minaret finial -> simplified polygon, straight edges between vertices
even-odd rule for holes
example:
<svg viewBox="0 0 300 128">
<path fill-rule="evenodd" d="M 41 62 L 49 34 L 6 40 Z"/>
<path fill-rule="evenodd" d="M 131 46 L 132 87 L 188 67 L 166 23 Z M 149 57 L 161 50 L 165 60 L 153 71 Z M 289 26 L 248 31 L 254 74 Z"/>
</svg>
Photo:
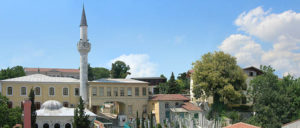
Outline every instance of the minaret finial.
<svg viewBox="0 0 300 128">
<path fill-rule="evenodd" d="M 88 26 L 87 23 L 85 12 L 84 6 L 84 2 L 83 5 L 83 9 L 81 19 L 80 26 Z"/>
</svg>

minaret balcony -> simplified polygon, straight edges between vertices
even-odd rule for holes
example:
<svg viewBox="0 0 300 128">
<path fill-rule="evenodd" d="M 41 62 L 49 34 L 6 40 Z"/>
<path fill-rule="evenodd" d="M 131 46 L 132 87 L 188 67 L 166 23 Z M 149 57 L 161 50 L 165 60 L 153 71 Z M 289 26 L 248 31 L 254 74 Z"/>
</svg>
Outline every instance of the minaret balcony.
<svg viewBox="0 0 300 128">
<path fill-rule="evenodd" d="M 80 40 L 77 45 L 78 51 L 81 53 L 88 53 L 89 52 L 91 48 L 91 44 L 87 41 Z"/>
</svg>

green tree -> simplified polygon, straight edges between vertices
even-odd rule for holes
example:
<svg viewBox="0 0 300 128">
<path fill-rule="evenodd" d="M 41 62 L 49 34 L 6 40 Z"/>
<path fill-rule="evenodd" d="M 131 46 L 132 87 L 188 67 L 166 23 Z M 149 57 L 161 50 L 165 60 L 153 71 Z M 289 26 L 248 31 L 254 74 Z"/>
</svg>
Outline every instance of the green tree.
<svg viewBox="0 0 300 128">
<path fill-rule="evenodd" d="M 9 112 L 8 105 L 7 107 L 8 99 L 8 98 L 4 96 L 0 93 L 0 127 L 3 127 L 9 120 L 8 116 L 7 116 Z"/>
<path fill-rule="evenodd" d="M 7 125 L 11 127 L 15 126 L 17 124 L 22 124 L 22 119 L 21 121 L 22 115 L 22 109 L 20 107 L 17 107 L 9 109 L 8 116 L 8 120 Z"/>
<path fill-rule="evenodd" d="M 187 74 L 186 72 L 182 72 L 184 73 L 180 73 L 177 77 L 177 80 L 176 81 L 180 88 L 180 91 L 183 95 L 185 93 L 189 93 L 190 87 L 190 79 L 188 79 Z"/>
<path fill-rule="evenodd" d="M 94 80 L 93 68 L 89 65 L 91 64 L 88 64 L 88 80 L 90 81 Z"/>
<path fill-rule="evenodd" d="M 93 71 L 94 80 L 100 79 L 103 78 L 109 78 L 110 76 L 110 71 L 108 69 L 101 67 L 95 67 L 94 69 L 93 67 L 92 73 Z"/>
<path fill-rule="evenodd" d="M 113 63 L 112 62 L 111 73 L 111 77 L 114 78 L 126 78 L 127 75 L 130 75 L 130 71 L 129 73 L 130 68 L 129 65 L 126 65 L 125 62 L 121 61 L 117 61 Z"/>
<path fill-rule="evenodd" d="M 142 124 L 141 122 L 142 128 L 145 128 L 145 119 L 146 118 L 142 117 Z"/>
<path fill-rule="evenodd" d="M 74 128 L 86 128 L 90 127 L 91 121 L 89 119 L 89 115 L 86 115 L 85 111 L 84 102 L 80 96 L 80 99 L 78 100 L 80 100 L 78 105 L 76 109 L 75 107 L 74 114 L 74 120 L 73 124 Z"/>
<path fill-rule="evenodd" d="M 34 90 L 31 88 L 29 95 L 29 100 L 30 100 L 32 104 L 31 105 L 31 124 L 32 128 L 35 128 L 36 120 L 36 116 L 37 116 L 36 112 L 35 101 L 35 97 Z"/>
<path fill-rule="evenodd" d="M 151 110 L 150 113 L 150 128 L 153 128 L 153 115 Z"/>
<path fill-rule="evenodd" d="M 159 91 L 159 94 L 167 94 L 169 89 L 169 87 L 167 83 L 159 83 L 158 87 Z"/>
<path fill-rule="evenodd" d="M 6 69 L 2 69 L 0 72 L 0 80 L 11 78 L 19 77 L 24 76 L 25 76 L 25 72 L 23 67 L 21 66 L 14 66 L 16 67 L 9 68 L 9 67 Z"/>
<path fill-rule="evenodd" d="M 287 76 L 280 80 L 278 78 L 274 73 L 275 70 L 269 66 L 261 66 L 261 70 L 264 71 L 262 75 L 258 76 L 251 81 L 251 88 L 253 88 L 249 90 L 250 97 L 251 95 L 253 99 L 253 108 L 256 113 L 254 117 L 249 120 L 250 123 L 255 124 L 259 124 L 263 127 L 280 128 L 282 124 L 290 122 L 294 120 L 299 119 L 300 107 L 300 78 L 296 79 L 291 76 Z"/>
<path fill-rule="evenodd" d="M 171 76 L 168 82 L 169 83 L 167 83 L 169 88 L 168 89 L 168 94 L 177 94 L 180 90 L 180 89 L 175 79 L 173 71 L 171 75 Z"/>
<path fill-rule="evenodd" d="M 136 113 L 136 124 L 137 128 L 140 128 L 140 120 L 138 116 L 138 110 Z"/>
<path fill-rule="evenodd" d="M 204 93 L 207 97 L 209 96 L 213 96 L 213 102 L 211 111 L 209 115 L 219 116 L 220 112 L 224 110 L 225 106 L 225 103 L 232 103 L 240 99 L 241 95 L 241 91 L 242 87 L 246 85 L 245 80 L 246 80 L 246 76 L 241 68 L 237 64 L 236 59 L 230 55 L 220 51 L 221 52 L 208 53 L 202 56 L 201 60 L 197 60 L 193 65 L 193 69 L 194 71 L 192 77 L 194 81 L 194 87 L 193 91 L 196 98 L 200 98 Z"/>
</svg>

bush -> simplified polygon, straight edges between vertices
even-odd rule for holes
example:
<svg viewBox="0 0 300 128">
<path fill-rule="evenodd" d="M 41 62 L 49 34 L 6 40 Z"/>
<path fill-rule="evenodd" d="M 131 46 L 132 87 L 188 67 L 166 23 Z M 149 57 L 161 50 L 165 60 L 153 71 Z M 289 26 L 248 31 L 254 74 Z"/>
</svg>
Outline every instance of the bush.
<svg viewBox="0 0 300 128">
<path fill-rule="evenodd" d="M 158 123 L 156 126 L 156 128 L 162 128 L 162 126 Z"/>
</svg>

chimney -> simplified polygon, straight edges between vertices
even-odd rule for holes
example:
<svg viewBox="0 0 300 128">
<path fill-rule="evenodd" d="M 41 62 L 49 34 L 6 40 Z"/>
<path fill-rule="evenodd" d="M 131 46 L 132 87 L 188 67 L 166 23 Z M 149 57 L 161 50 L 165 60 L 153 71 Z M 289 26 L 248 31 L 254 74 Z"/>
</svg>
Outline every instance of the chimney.
<svg viewBox="0 0 300 128">
<path fill-rule="evenodd" d="M 24 109 L 23 113 L 24 111 L 24 128 L 31 128 L 31 104 L 32 104 L 30 100 L 25 100 L 23 101 Z"/>
</svg>

